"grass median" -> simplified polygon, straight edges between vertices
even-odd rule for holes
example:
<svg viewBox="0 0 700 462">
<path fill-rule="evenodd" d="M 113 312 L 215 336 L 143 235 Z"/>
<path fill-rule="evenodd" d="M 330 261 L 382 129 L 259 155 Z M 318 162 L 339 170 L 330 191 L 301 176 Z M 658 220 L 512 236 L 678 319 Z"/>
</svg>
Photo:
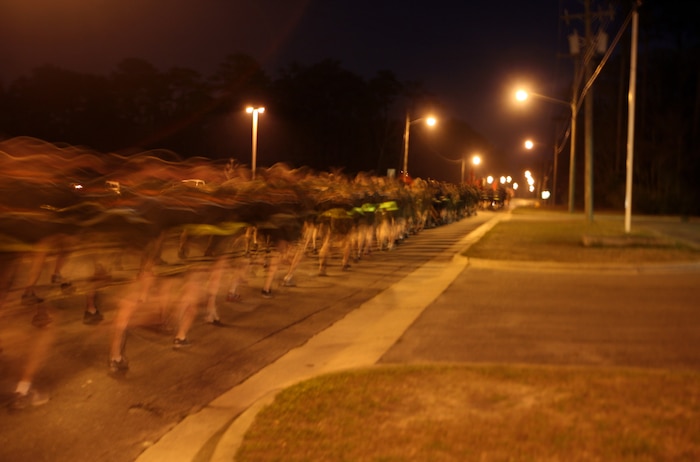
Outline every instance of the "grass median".
<svg viewBox="0 0 700 462">
<path fill-rule="evenodd" d="M 604 216 L 589 224 L 581 218 L 569 217 L 565 214 L 527 209 L 516 209 L 511 220 L 500 222 L 476 243 L 465 252 L 467 257 L 497 260 L 574 263 L 628 263 L 632 264 L 700 261 L 700 251 L 683 243 L 643 228 L 635 229 L 629 234 L 624 232 L 624 225 L 621 217 L 611 216 Z"/>
<path fill-rule="evenodd" d="M 480 366 L 444 366 L 384 366 L 317 377 L 282 391 L 271 405 L 262 410 L 246 435 L 237 455 L 236 461 L 408 461 L 533 460 L 612 460 L 621 461 L 700 460 L 700 377 L 697 373 L 563 367 Z"/>
</svg>

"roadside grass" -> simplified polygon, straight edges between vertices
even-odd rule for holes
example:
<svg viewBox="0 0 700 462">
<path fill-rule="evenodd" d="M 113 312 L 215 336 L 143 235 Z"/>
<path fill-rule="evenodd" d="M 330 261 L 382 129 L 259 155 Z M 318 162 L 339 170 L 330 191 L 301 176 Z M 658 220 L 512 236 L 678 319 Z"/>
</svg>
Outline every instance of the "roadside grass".
<svg viewBox="0 0 700 462">
<path fill-rule="evenodd" d="M 563 219 L 560 214 L 551 214 L 549 219 L 528 220 L 525 216 L 498 223 L 483 237 L 463 254 L 468 257 L 500 260 L 566 262 L 615 263 L 658 263 L 700 261 L 700 251 L 668 239 L 661 239 L 651 231 L 635 230 L 629 235 L 625 235 L 622 221 L 610 218 L 597 220 L 592 223 L 587 223 L 580 219 Z M 610 241 L 611 245 L 584 245 L 584 236 L 593 237 L 604 242 Z"/>
<path fill-rule="evenodd" d="M 241 461 L 406 461 L 535 460 L 608 460 L 625 461 L 700 460 L 700 374 L 695 372 L 572 367 L 420 365 L 416 366 L 382 366 L 321 376 L 283 390 L 270 405 L 260 412 L 245 437 L 234 460 Z"/>
</svg>

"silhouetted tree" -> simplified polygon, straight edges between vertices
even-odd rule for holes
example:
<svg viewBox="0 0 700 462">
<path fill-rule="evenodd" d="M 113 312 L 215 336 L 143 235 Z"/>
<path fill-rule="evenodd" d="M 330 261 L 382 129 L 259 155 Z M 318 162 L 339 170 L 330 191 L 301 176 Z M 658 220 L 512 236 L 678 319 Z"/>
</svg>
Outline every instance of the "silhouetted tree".
<svg viewBox="0 0 700 462">
<path fill-rule="evenodd" d="M 8 117 L 8 131 L 13 135 L 29 135 L 51 141 L 65 142 L 73 144 L 84 144 L 103 149 L 108 146 L 107 133 L 113 133 L 110 127 L 115 110 L 106 79 L 102 77 L 65 70 L 54 66 L 47 65 L 35 69 L 29 77 L 21 77 L 9 86 L 3 108 L 13 117 Z"/>
<path fill-rule="evenodd" d="M 374 118 L 372 112 L 373 106 L 367 84 L 358 76 L 342 68 L 337 61 L 327 60 L 309 67 L 293 64 L 282 70 L 281 76 L 273 84 L 275 108 L 290 125 L 290 157 L 294 163 L 300 163 L 314 168 L 343 167 L 351 172 L 368 168 L 367 158 L 376 158 L 376 153 L 371 153 L 371 132 L 370 127 Z"/>
</svg>

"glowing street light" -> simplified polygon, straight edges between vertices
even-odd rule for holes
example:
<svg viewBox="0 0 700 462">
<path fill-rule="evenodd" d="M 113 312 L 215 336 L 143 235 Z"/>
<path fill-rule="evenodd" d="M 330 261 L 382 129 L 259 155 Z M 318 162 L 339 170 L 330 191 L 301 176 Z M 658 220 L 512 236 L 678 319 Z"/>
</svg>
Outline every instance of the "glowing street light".
<svg viewBox="0 0 700 462">
<path fill-rule="evenodd" d="M 481 162 L 481 158 L 478 154 L 474 154 L 471 159 L 470 176 L 470 183 L 473 184 L 475 183 L 474 167 L 479 166 Z M 465 158 L 463 158 L 461 168 L 461 182 L 464 183 L 465 169 Z"/>
<path fill-rule="evenodd" d="M 479 166 L 480 165 L 482 161 L 481 156 L 477 154 L 472 157 L 471 162 L 472 164 L 470 174 L 471 172 L 471 181 L 472 185 L 476 184 L 475 171 L 475 167 Z M 481 187 L 481 183 L 480 181 L 480 185 Z"/>
<path fill-rule="evenodd" d="M 566 101 L 544 95 L 538 93 L 527 91 L 522 89 L 518 89 L 515 94 L 515 98 L 519 101 L 525 101 L 531 96 L 536 97 L 534 98 L 540 99 L 551 102 L 565 105 L 569 107 L 571 106 L 571 103 Z"/>
<path fill-rule="evenodd" d="M 543 191 L 547 189 L 548 171 L 549 166 L 545 163 L 542 164 L 543 168 L 542 172 L 543 176 L 543 180 L 540 183 L 539 189 Z M 555 145 L 554 159 L 555 163 L 553 168 L 554 170 L 553 186 L 553 190 L 556 189 L 557 180 L 556 175 L 557 166 L 556 168 L 557 151 L 557 147 Z M 526 150 L 530 150 L 534 149 L 535 145 L 534 141 L 530 139 L 526 139 L 523 144 Z M 554 202 L 554 196 L 552 192 L 548 191 L 548 195 L 547 199 L 552 198 L 552 202 Z"/>
<path fill-rule="evenodd" d="M 405 179 L 408 175 L 407 167 L 408 163 L 409 137 L 410 133 L 410 126 L 415 123 L 425 120 L 425 122 L 428 126 L 432 126 L 436 125 L 437 121 L 434 117 L 424 117 L 412 120 L 411 121 L 408 112 L 406 114 L 404 135 L 403 138 L 404 143 L 403 162 L 403 175 Z"/>
<path fill-rule="evenodd" d="M 258 117 L 259 114 L 264 113 L 265 109 L 264 107 L 254 107 L 250 106 L 245 109 L 248 114 L 252 114 L 252 162 L 251 166 L 252 174 L 252 179 L 255 179 L 256 169 L 257 145 Z"/>
<path fill-rule="evenodd" d="M 525 101 L 529 96 L 528 92 L 527 92 L 524 90 L 520 89 L 516 91 L 515 96 L 518 101 Z"/>
<path fill-rule="evenodd" d="M 535 190 L 535 180 L 532 174 L 529 170 L 524 171 L 524 176 L 528 185 L 528 191 L 530 192 L 534 192 Z"/>
</svg>

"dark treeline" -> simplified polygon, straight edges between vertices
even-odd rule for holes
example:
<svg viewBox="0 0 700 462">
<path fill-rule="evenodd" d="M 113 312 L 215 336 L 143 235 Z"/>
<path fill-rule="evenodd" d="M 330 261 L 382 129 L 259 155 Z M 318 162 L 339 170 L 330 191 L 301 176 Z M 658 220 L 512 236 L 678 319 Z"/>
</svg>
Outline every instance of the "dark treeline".
<svg viewBox="0 0 700 462">
<path fill-rule="evenodd" d="M 290 64 L 273 80 L 250 55 L 228 55 L 213 75 L 206 77 L 191 69 L 175 68 L 162 72 L 145 60 L 133 58 L 122 60 L 110 75 L 102 76 L 76 72 L 49 65 L 41 67 L 9 84 L 1 94 L 0 134 L 4 136 L 32 136 L 49 141 L 88 146 L 99 151 L 124 153 L 155 149 L 169 149 L 184 157 L 233 158 L 249 164 L 251 152 L 251 118 L 243 109 L 248 105 L 263 105 L 267 110 L 260 117 L 258 165 L 270 165 L 280 162 L 322 170 L 341 169 L 349 173 L 364 171 L 385 174 L 387 168 L 401 168 L 402 138 L 405 113 L 438 110 L 438 101 L 419 84 L 401 82 L 390 71 L 380 71 L 373 78 L 365 79 L 345 69 L 336 61 L 328 60 L 309 66 Z M 461 153 L 466 146 L 485 146 L 485 141 L 464 123 L 443 121 L 438 150 L 445 153 Z M 412 149 L 421 149 L 417 143 Z"/>
</svg>

